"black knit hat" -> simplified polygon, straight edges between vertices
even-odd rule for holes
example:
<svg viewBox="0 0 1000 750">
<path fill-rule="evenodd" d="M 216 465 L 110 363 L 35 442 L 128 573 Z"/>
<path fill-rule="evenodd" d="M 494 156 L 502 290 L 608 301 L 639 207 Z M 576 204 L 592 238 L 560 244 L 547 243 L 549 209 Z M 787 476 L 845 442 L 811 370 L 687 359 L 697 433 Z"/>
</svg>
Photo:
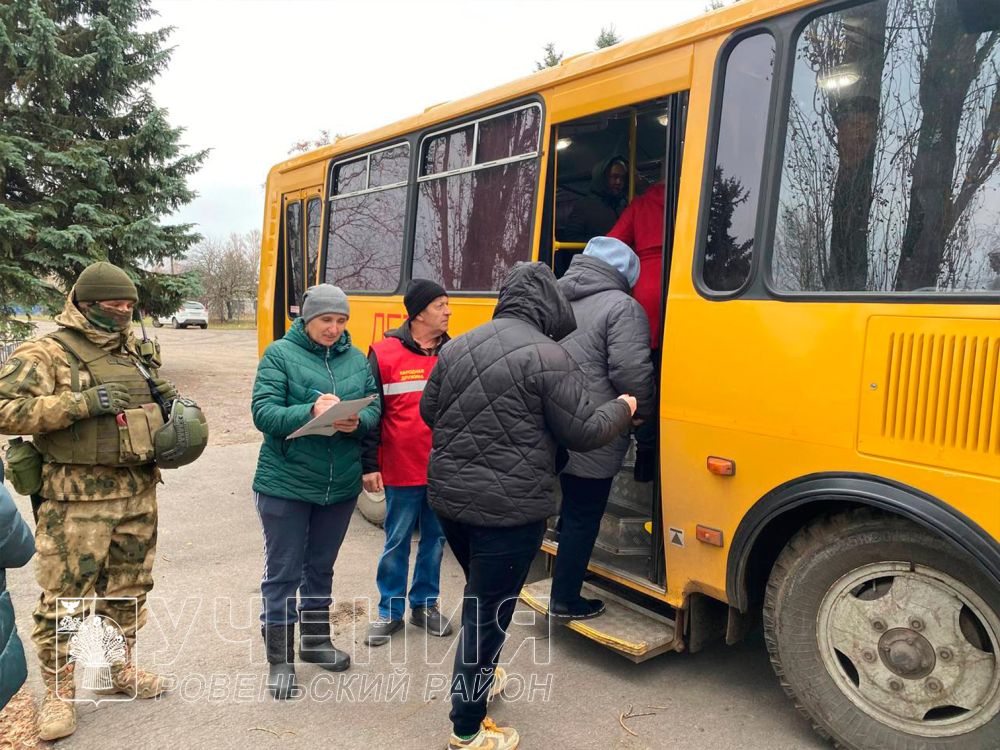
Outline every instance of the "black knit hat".
<svg viewBox="0 0 1000 750">
<path fill-rule="evenodd" d="M 435 282 L 425 279 L 415 278 L 410 281 L 404 296 L 404 303 L 409 319 L 415 318 L 420 313 L 434 300 L 441 296 L 447 296 L 446 290 Z"/>
</svg>

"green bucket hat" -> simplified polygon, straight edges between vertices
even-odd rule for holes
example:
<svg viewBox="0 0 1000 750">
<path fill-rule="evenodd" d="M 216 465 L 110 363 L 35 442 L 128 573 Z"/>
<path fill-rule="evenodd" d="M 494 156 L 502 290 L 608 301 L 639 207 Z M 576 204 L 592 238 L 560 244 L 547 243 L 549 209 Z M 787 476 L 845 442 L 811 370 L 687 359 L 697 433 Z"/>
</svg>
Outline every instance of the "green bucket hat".
<svg viewBox="0 0 1000 750">
<path fill-rule="evenodd" d="M 130 300 L 138 303 L 138 296 L 135 284 L 122 269 L 110 263 L 101 261 L 92 264 L 83 270 L 78 279 L 75 286 L 75 297 L 77 302 L 94 302 L 112 300 Z"/>
</svg>

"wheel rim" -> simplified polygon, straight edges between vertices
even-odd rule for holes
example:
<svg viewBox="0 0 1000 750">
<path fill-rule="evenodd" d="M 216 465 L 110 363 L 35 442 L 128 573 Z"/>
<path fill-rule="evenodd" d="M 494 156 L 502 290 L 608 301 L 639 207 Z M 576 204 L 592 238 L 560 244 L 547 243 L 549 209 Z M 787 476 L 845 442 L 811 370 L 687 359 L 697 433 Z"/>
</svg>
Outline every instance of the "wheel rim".
<svg viewBox="0 0 1000 750">
<path fill-rule="evenodd" d="M 1000 669 L 996 660 L 1000 649 L 1000 617 L 975 592 L 951 576 L 932 568 L 900 562 L 882 562 L 858 568 L 839 579 L 825 595 L 819 610 L 817 636 L 823 663 L 844 694 L 862 711 L 894 729 L 924 737 L 945 737 L 965 734 L 985 724 L 1000 711 Z"/>
</svg>

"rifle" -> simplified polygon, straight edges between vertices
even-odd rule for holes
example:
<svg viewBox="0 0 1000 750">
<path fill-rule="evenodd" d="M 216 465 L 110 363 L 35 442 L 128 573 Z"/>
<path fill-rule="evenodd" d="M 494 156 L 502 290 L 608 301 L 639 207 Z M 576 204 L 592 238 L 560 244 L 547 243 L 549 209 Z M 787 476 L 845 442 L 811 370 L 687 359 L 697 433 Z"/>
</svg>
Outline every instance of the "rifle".
<svg viewBox="0 0 1000 750">
<path fill-rule="evenodd" d="M 136 366 L 140 373 L 146 381 L 152 397 L 161 409 L 164 420 L 169 420 L 173 402 L 167 402 L 159 392 L 145 363 L 152 360 L 156 353 L 156 343 L 149 339 L 144 324 L 143 315 L 138 312 L 138 316 L 142 337 L 139 348 L 141 362 L 137 362 Z"/>
</svg>

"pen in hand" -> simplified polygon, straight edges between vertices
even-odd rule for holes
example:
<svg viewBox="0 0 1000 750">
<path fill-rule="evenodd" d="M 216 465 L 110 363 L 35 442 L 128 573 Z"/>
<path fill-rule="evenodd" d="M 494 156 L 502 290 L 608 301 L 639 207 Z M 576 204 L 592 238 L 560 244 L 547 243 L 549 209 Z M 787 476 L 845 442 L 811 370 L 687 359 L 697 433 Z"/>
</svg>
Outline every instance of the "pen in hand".
<svg viewBox="0 0 1000 750">
<path fill-rule="evenodd" d="M 332 406 L 340 401 L 339 397 L 333 394 L 326 394 L 314 389 L 310 389 L 311 393 L 317 396 L 317 400 L 313 402 L 312 413 L 313 417 L 317 417 Z"/>
</svg>

